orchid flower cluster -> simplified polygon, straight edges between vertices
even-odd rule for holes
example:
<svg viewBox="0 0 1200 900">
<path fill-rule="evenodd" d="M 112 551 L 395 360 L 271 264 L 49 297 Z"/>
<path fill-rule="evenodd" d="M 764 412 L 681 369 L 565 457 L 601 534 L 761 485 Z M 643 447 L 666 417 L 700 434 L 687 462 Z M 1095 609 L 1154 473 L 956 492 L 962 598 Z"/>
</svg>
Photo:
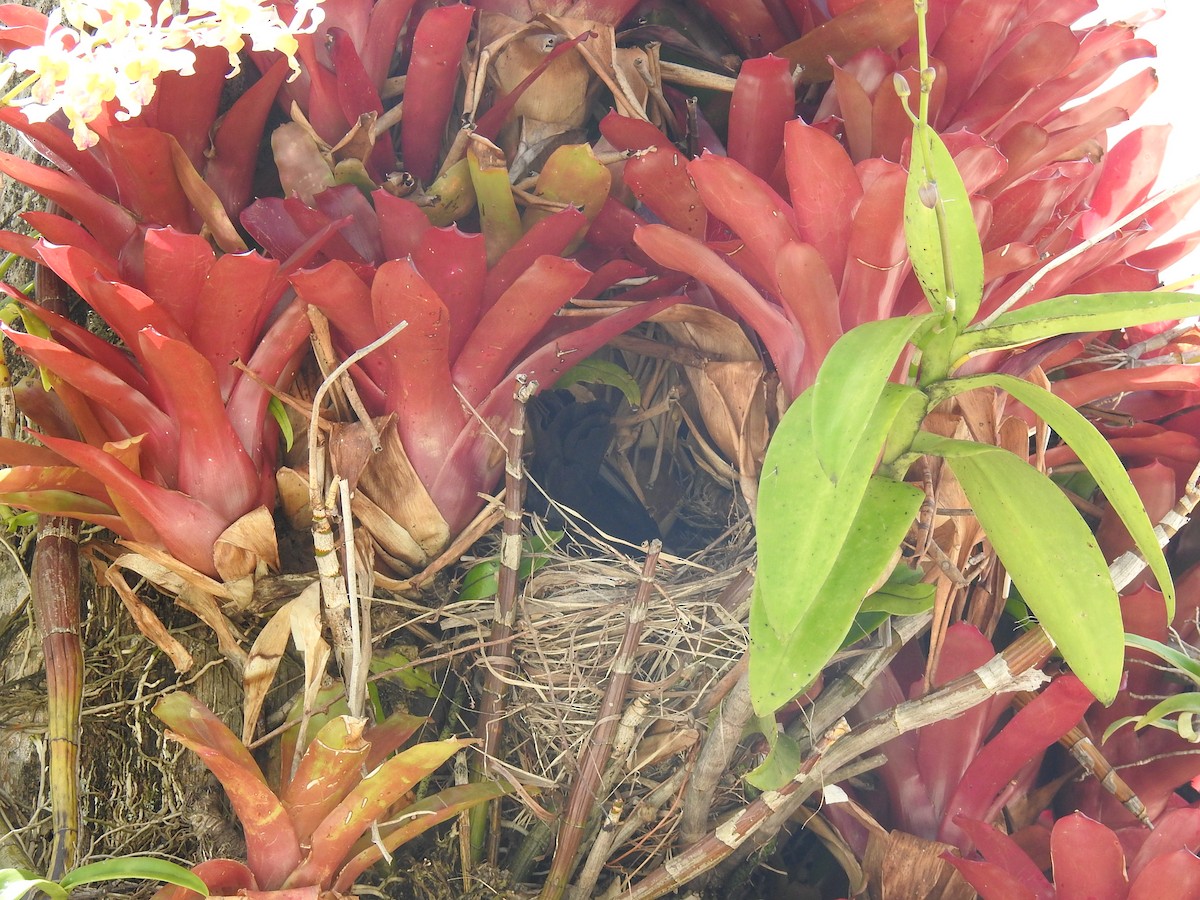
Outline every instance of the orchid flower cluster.
<svg viewBox="0 0 1200 900">
<path fill-rule="evenodd" d="M 99 135 L 89 127 L 109 102 L 118 104 L 117 119 L 126 120 L 137 116 L 154 95 L 158 78 L 165 72 L 194 75 L 195 47 L 222 47 L 229 53 L 229 78 L 240 72 L 239 53 L 245 48 L 247 37 L 254 51 L 275 50 L 287 55 L 294 79 L 300 72 L 296 34 L 313 33 L 325 18 L 319 0 L 298 0 L 290 22 L 283 22 L 274 4 L 263 0 L 197 0 L 188 4 L 185 12 L 176 12 L 168 0 L 155 7 L 144 0 L 67 0 L 50 16 L 42 44 L 11 52 L 0 71 L 8 77 L 20 72 L 26 76 L 3 100 L 20 107 L 30 122 L 43 122 L 60 112 L 67 117 L 76 146 L 83 150 L 96 144 Z"/>
</svg>

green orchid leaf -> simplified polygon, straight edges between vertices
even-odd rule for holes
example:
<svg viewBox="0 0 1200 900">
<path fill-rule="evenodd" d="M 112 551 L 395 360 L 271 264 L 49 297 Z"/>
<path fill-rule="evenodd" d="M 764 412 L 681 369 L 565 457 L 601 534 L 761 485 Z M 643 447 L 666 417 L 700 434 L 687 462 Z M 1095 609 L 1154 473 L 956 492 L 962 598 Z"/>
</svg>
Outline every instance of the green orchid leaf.
<svg viewBox="0 0 1200 900">
<path fill-rule="evenodd" d="M 751 647 L 749 677 L 752 704 L 759 715 L 768 715 L 810 685 L 841 646 L 868 591 L 896 560 L 898 548 L 924 500 L 924 493 L 914 486 L 873 475 L 855 508 L 856 514 L 836 546 L 822 542 L 829 558 L 815 561 L 804 547 L 795 547 L 789 559 L 763 558 L 760 545 L 760 566 L 751 605 Z M 763 576 L 768 573 L 785 576 L 792 573 L 791 589 Z M 759 528 L 772 528 L 764 524 L 760 494 Z"/>
<path fill-rule="evenodd" d="M 1110 703 L 1115 698 L 1123 668 L 1124 646 L 1119 601 L 1105 561 L 1094 538 L 1077 511 L 1053 483 L 1024 460 L 1000 448 L 921 433 L 912 449 L 945 458 L 959 481 L 991 543 L 1025 601 L 1076 674 L 1101 702 Z"/>
<path fill-rule="evenodd" d="M 284 441 L 285 450 L 291 451 L 294 441 L 294 430 L 283 403 L 276 397 L 272 396 L 268 402 L 267 411 L 279 428 Z"/>
<path fill-rule="evenodd" d="M 821 365 L 813 389 L 812 429 L 817 460 L 831 481 L 838 482 L 854 457 L 847 449 L 864 438 L 872 442 L 877 436 L 866 430 L 903 349 L 918 331 L 937 318 L 933 313 L 921 316 L 901 317 L 864 323 L 839 338 Z"/>
<path fill-rule="evenodd" d="M 142 880 L 166 883 L 186 888 L 208 897 L 209 890 L 201 878 L 185 868 L 171 861 L 149 856 L 127 856 L 112 858 L 81 866 L 67 874 L 59 883 L 68 891 L 78 886 L 108 881 L 129 880 Z"/>
<path fill-rule="evenodd" d="M 904 206 L 905 236 L 914 271 L 931 306 L 938 312 L 950 308 L 960 328 L 968 326 L 977 312 L 982 298 L 984 279 L 982 250 L 968 194 L 952 157 L 938 134 L 924 122 L 914 127 L 911 159 Z"/>
<path fill-rule="evenodd" d="M 887 384 L 869 422 L 861 429 L 857 442 L 846 441 L 848 459 L 837 467 L 840 476 L 833 480 L 818 462 L 813 428 L 814 390 L 807 391 L 786 411 L 767 449 L 760 480 L 758 504 L 759 582 L 771 628 L 783 636 L 791 633 L 801 621 L 834 568 L 861 506 L 883 445 L 897 415 L 916 389 Z M 862 594 L 851 601 L 855 610 L 862 599 Z M 868 588 L 874 581 L 874 576 L 866 581 Z"/>
<path fill-rule="evenodd" d="M 745 781 L 759 790 L 777 790 L 792 780 L 799 771 L 803 760 L 799 745 L 796 741 L 778 728 L 773 715 L 759 718 L 758 725 L 760 731 L 766 739 L 770 748 L 767 756 L 761 764 L 743 777 Z"/>
<path fill-rule="evenodd" d="M 34 873 L 19 869 L 1 869 L 0 874 L 0 900 L 19 900 L 35 889 L 43 892 L 52 900 L 67 900 L 68 892 L 55 883 L 39 877 Z"/>
<path fill-rule="evenodd" d="M 1149 725 L 1153 725 L 1174 715 L 1190 717 L 1200 713 L 1200 693 L 1194 692 L 1188 692 L 1171 696 L 1157 704 L 1141 717 L 1135 726 L 1135 730 L 1140 730 Z M 1194 734 L 1189 721 L 1186 727 L 1190 733 Z M 1185 736 L 1190 741 L 1194 742 L 1194 738 Z"/>
<path fill-rule="evenodd" d="M 1127 633 L 1124 638 L 1129 647 L 1139 649 L 1154 654 L 1175 668 L 1179 673 L 1188 676 L 1195 684 L 1200 685 L 1200 662 L 1182 651 L 1141 635 Z"/>
<path fill-rule="evenodd" d="M 1015 347 L 1054 336 L 1077 333 L 1102 332 L 1200 315 L 1200 295 L 1178 293 L 1129 292 L 1091 295 L 1066 295 L 1005 312 L 988 322 L 964 332 L 953 344 L 953 357 L 957 359 L 974 352 Z"/>
<path fill-rule="evenodd" d="M 635 378 L 625 369 L 612 361 L 590 357 L 570 368 L 555 382 L 555 388 L 566 388 L 579 383 L 610 386 L 620 390 L 631 407 L 640 407 L 642 401 L 640 386 Z"/>
<path fill-rule="evenodd" d="M 1175 592 L 1168 565 L 1140 498 L 1119 458 L 1103 435 L 1082 415 L 1062 399 L 1038 386 L 1013 376 L 998 374 L 987 374 L 945 381 L 938 385 L 934 393 L 955 394 L 982 387 L 994 387 L 1004 391 L 1028 407 L 1048 424 L 1078 455 L 1129 532 L 1142 556 L 1146 560 L 1164 595 L 1168 623 L 1174 618 Z"/>
<path fill-rule="evenodd" d="M 880 613 L 905 616 L 921 614 L 932 609 L 936 592 L 935 585 L 928 583 L 909 584 L 889 584 L 865 598 L 861 608 L 862 613 Z"/>
</svg>

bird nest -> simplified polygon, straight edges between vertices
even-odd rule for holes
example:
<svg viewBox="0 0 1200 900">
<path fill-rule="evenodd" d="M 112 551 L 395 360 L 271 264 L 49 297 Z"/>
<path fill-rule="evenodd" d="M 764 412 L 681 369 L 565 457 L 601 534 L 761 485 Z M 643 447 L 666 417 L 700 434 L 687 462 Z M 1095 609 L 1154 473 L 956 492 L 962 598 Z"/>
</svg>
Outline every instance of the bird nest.
<svg viewBox="0 0 1200 900">
<path fill-rule="evenodd" d="M 512 657 L 515 667 L 503 676 L 508 687 L 502 762 L 544 779 L 544 786 L 566 787 L 575 773 L 579 755 L 594 727 L 613 664 L 629 626 L 629 612 L 642 574 L 642 560 L 618 554 L 585 558 L 554 547 L 539 556 L 536 572 L 522 584 L 517 596 Z M 747 616 L 754 546 L 750 517 L 741 511 L 726 532 L 709 547 L 685 559 L 662 554 L 656 569 L 625 705 L 642 704 L 637 738 L 626 759 L 613 762 L 632 772 L 690 750 L 699 734 L 695 726 L 721 700 L 730 674 L 748 647 Z M 453 601 L 440 610 L 449 643 L 464 651 L 473 646 L 478 665 L 485 670 L 493 664 L 487 642 L 495 607 L 495 597 Z"/>
</svg>

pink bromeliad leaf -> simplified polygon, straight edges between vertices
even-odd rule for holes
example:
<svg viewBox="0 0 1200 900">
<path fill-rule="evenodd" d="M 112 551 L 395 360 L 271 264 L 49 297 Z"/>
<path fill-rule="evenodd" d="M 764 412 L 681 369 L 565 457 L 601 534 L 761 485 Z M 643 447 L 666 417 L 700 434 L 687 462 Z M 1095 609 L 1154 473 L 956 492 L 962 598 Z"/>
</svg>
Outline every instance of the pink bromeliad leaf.
<svg viewBox="0 0 1200 900">
<path fill-rule="evenodd" d="M 654 150 L 629 160 L 625 164 L 623 180 L 637 199 L 655 214 L 662 222 L 698 239 L 703 239 L 705 235 L 707 212 L 686 170 L 687 160 L 661 131 L 650 123 L 621 116 L 614 112 L 608 114 L 600 123 L 601 134 L 617 148 L 628 151 Z"/>
<path fill-rule="evenodd" d="M 187 330 L 191 345 L 210 363 L 216 375 L 222 397 L 227 398 L 239 374 L 232 364 L 236 359 L 245 362 L 254 351 L 267 318 L 287 284 L 279 275 L 279 264 L 256 253 L 222 254 L 207 272 L 202 289 L 189 306 L 195 310 L 193 322 Z"/>
<path fill-rule="evenodd" d="M 852 211 L 862 196 L 862 186 L 847 153 L 835 139 L 797 118 L 786 125 L 784 131 L 784 158 L 796 230 L 800 238 L 817 249 L 836 283 L 840 284 L 846 260 L 852 222 Z"/>
<path fill-rule="evenodd" d="M 792 80 L 790 62 L 784 58 L 769 55 L 745 60 L 739 71 L 730 103 L 728 137 L 728 155 L 764 181 L 773 182 L 783 141 L 784 123 L 795 117 L 795 88 Z"/>
<path fill-rule="evenodd" d="M 255 170 L 254 164 L 268 115 L 282 84 L 290 71 L 285 60 L 280 59 L 263 73 L 259 80 L 244 93 L 223 116 L 215 131 L 212 141 L 212 154 L 201 170 L 205 181 L 213 190 L 229 216 L 235 221 L 250 200 Z"/>
<path fill-rule="evenodd" d="M 101 142 L 117 182 L 119 200 L 122 206 L 139 216 L 144 221 L 188 231 L 195 230 L 192 206 L 175 173 L 168 136 L 154 128 L 126 126 L 110 129 Z"/>
<path fill-rule="evenodd" d="M 262 467 L 265 453 L 268 447 L 264 433 L 264 421 L 271 396 L 262 383 L 284 389 L 293 377 L 311 332 L 311 325 L 302 302 L 297 301 L 288 305 L 259 339 L 251 357 L 245 361 L 249 374 L 240 372 L 226 403 L 226 415 L 238 439 L 256 466 Z M 272 479 L 270 471 L 263 471 L 264 484 L 269 486 Z"/>
<path fill-rule="evenodd" d="M 780 308 L 763 297 L 760 292 L 716 253 L 697 240 L 663 225 L 646 225 L 636 229 L 634 240 L 638 246 L 660 265 L 686 273 L 700 280 L 720 294 L 759 335 L 773 360 L 785 386 L 793 396 L 798 395 L 800 384 L 800 366 L 803 350 L 796 331 Z"/>
<path fill-rule="evenodd" d="M 543 256 L 560 256 L 586 221 L 582 212 L 573 208 L 568 208 L 536 223 L 488 270 L 482 292 L 480 303 L 480 313 L 488 311 L 520 276 L 532 266 L 537 259 Z"/>
<path fill-rule="evenodd" d="M 97 152 L 80 150 L 76 147 L 69 131 L 49 122 L 29 123 L 19 108 L 8 106 L 0 107 L 0 122 L 24 134 L 44 156 L 63 172 L 88 185 L 100 195 L 111 200 L 116 198 L 116 184 L 106 163 Z"/>
<path fill-rule="evenodd" d="M 1134 878 L 1126 900 L 1150 900 L 1170 896 L 1188 897 L 1200 895 L 1200 859 L 1189 849 L 1181 849 L 1154 859 Z"/>
<path fill-rule="evenodd" d="M 891 317 L 898 288 L 910 270 L 902 220 L 902 214 L 906 175 L 900 167 L 881 160 L 862 163 L 859 170 L 865 189 L 851 228 L 847 248 L 846 265 L 840 285 L 840 302 L 843 326 L 848 330 L 864 322 Z"/>
<path fill-rule="evenodd" d="M 779 289 L 774 278 L 774 261 L 782 246 L 799 241 L 791 208 L 763 179 L 730 158 L 707 154 L 687 164 L 687 168 L 706 207 L 744 241 L 753 265 L 746 262 L 740 263 L 774 293 Z"/>
<path fill-rule="evenodd" d="M 289 816 L 278 797 L 268 788 L 261 772 L 249 752 L 225 725 L 200 702 L 180 691 L 163 697 L 152 710 L 170 729 L 169 735 L 197 753 L 223 786 L 245 833 L 249 866 L 258 885 L 265 889 L 279 889 L 301 861 L 301 847 Z"/>
<path fill-rule="evenodd" d="M 455 227 L 427 229 L 412 254 L 412 260 L 417 270 L 443 300 L 450 314 L 450 338 L 449 355 L 451 360 L 457 359 L 473 330 L 479 321 L 484 287 L 488 273 L 484 237 L 480 234 L 467 234 Z"/>
</svg>

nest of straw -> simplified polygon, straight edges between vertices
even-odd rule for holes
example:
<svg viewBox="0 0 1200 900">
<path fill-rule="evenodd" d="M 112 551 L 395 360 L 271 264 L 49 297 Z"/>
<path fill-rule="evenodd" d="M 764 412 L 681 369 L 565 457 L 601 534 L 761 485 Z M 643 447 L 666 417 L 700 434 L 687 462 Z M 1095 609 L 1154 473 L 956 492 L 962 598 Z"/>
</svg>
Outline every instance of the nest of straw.
<svg viewBox="0 0 1200 900">
<path fill-rule="evenodd" d="M 512 673 L 505 678 L 509 687 L 505 734 L 506 762 L 564 789 L 569 785 L 580 753 L 597 720 L 597 714 L 613 662 L 628 625 L 628 610 L 637 590 L 642 560 L 617 554 L 585 558 L 554 548 L 540 555 L 540 568 L 523 583 L 517 598 Z M 730 528 L 707 548 L 686 559 L 663 554 L 658 565 L 626 704 L 649 701 L 649 710 L 629 759 L 612 761 L 631 772 L 648 761 L 679 765 L 673 754 L 653 759 L 662 735 L 690 733 L 711 708 L 715 691 L 743 656 L 748 645 L 746 573 L 754 556 L 753 531 L 748 515 L 741 511 Z M 463 648 L 486 643 L 494 610 L 494 597 L 449 603 L 440 611 L 450 644 Z M 486 650 L 476 654 L 480 668 L 490 665 Z"/>
</svg>

